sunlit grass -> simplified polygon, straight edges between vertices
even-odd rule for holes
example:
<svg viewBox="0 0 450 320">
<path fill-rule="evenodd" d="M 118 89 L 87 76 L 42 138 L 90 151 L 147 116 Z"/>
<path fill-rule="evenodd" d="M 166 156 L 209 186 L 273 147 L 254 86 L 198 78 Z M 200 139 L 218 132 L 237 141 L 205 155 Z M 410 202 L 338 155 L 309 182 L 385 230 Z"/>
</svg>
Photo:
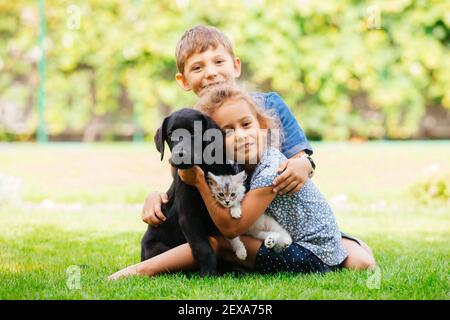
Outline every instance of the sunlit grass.
<svg viewBox="0 0 450 320">
<path fill-rule="evenodd" d="M 339 225 L 343 231 L 362 238 L 372 247 L 379 265 L 378 273 L 345 271 L 324 275 L 300 275 L 280 274 L 272 276 L 246 275 L 227 275 L 211 279 L 200 279 L 196 275 L 174 274 L 151 278 L 135 278 L 112 283 L 105 280 L 108 275 L 127 265 L 138 261 L 140 252 L 139 241 L 146 227 L 140 220 L 140 210 L 145 194 L 152 189 L 164 190 L 171 181 L 166 162 L 161 163 L 151 146 L 107 145 L 80 147 L 67 145 L 43 148 L 26 145 L 15 148 L 0 148 L 1 173 L 22 177 L 24 191 L 22 204 L 0 206 L 0 299 L 282 299 L 449 299 L 450 223 L 450 209 L 441 204 L 422 205 L 408 194 L 408 189 L 426 166 L 437 162 L 447 166 L 443 159 L 450 159 L 450 150 L 439 144 L 406 143 L 408 144 L 363 145 L 317 144 L 315 148 L 319 169 L 314 179 L 324 193 L 332 202 Z M 81 267 L 80 289 L 69 290 L 67 268 L 74 265 Z M 123 194 L 136 194 L 136 198 L 126 201 Z M 350 166 L 352 159 L 359 161 L 357 166 Z M 45 198 L 54 202 L 41 204 Z M 371 285 L 378 275 L 380 282 Z"/>
</svg>

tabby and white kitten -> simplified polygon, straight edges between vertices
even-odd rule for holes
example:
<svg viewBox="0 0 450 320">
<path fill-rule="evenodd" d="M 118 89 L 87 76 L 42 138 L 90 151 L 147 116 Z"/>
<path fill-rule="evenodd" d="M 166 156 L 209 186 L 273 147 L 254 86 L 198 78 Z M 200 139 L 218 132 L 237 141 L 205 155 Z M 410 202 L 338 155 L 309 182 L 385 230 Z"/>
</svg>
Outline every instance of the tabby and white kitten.
<svg viewBox="0 0 450 320">
<path fill-rule="evenodd" d="M 236 175 L 231 175 L 217 176 L 209 172 L 207 176 L 207 181 L 216 200 L 223 206 L 230 209 L 230 213 L 233 218 L 240 218 L 241 214 L 241 209 L 240 204 L 245 194 L 245 188 L 244 183 L 247 177 L 244 170 Z M 288 246 L 292 243 L 292 239 L 288 232 L 277 222 L 272 218 L 263 213 L 259 218 L 249 229 L 246 234 L 258 239 L 263 240 L 266 248 L 274 248 L 277 252 Z M 239 259 L 245 260 L 247 256 L 247 252 L 245 246 L 238 236 L 229 240 L 234 251 Z"/>
</svg>

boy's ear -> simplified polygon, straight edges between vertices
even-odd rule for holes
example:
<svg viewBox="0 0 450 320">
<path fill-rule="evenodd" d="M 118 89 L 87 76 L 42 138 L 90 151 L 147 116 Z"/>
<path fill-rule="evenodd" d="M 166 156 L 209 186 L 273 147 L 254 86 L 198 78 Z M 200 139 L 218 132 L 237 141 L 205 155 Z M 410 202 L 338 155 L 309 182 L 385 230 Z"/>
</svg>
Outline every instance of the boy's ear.
<svg viewBox="0 0 450 320">
<path fill-rule="evenodd" d="M 239 58 L 237 57 L 235 57 L 234 62 L 235 77 L 238 78 L 241 74 L 241 62 Z"/>
<path fill-rule="evenodd" d="M 179 73 L 177 73 L 175 77 L 175 79 L 178 84 L 183 90 L 187 91 L 191 90 L 191 88 L 189 84 L 183 74 Z"/>
</svg>

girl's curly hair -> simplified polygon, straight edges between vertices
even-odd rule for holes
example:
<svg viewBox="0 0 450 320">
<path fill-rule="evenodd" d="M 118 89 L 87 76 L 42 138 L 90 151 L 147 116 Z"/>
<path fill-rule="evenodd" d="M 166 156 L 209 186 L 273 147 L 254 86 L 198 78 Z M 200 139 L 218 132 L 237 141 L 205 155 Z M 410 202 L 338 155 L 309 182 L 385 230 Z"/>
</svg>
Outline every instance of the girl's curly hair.
<svg viewBox="0 0 450 320">
<path fill-rule="evenodd" d="M 194 108 L 207 115 L 213 117 L 214 113 L 227 101 L 232 100 L 243 100 L 246 102 L 250 109 L 257 119 L 261 128 L 267 130 L 268 136 L 267 142 L 271 147 L 280 148 L 283 140 L 283 136 L 281 123 L 275 111 L 273 110 L 266 110 L 260 105 L 264 102 L 254 98 L 247 93 L 235 87 L 228 85 L 218 85 L 204 92 L 199 99 Z"/>
</svg>

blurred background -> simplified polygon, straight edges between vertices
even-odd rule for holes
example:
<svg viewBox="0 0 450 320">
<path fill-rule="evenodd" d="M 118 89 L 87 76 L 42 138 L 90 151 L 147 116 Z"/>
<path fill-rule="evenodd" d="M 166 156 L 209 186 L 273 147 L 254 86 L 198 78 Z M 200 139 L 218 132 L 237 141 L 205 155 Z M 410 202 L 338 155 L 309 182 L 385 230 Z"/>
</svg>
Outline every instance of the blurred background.
<svg viewBox="0 0 450 320">
<path fill-rule="evenodd" d="M 383 1 L 342 1 L 276 0 L 232 1 L 180 0 L 166 1 L 144 0 L 88 0 L 74 1 L 52 0 L 0 1 L 0 141 L 85 141 L 151 140 L 163 116 L 180 107 L 192 105 L 196 97 L 179 89 L 174 80 L 176 69 L 174 54 L 176 42 L 185 30 L 197 24 L 208 24 L 218 27 L 232 39 L 236 54 L 243 62 L 242 80 L 249 90 L 278 91 L 289 105 L 311 140 L 424 139 L 450 138 L 450 3 L 446 1 L 405 0 Z"/>
<path fill-rule="evenodd" d="M 259 299 L 449 299 L 450 230 L 450 2 L 427 0 L 354 1 L 310 0 L 176 0 L 171 1 L 143 0 L 0 0 L 0 299 L 67 299 L 182 298 Z M 191 105 L 197 100 L 192 92 L 185 93 L 176 84 L 175 44 L 184 31 L 198 24 L 215 25 L 229 36 L 243 65 L 241 80 L 249 91 L 278 91 L 293 112 L 313 146 L 317 169 L 313 180 L 331 204 L 341 230 L 363 239 L 372 247 L 379 265 L 375 284 L 366 284 L 371 274 L 346 272 L 318 278 L 301 277 L 240 279 L 213 280 L 203 287 L 196 279 L 161 277 L 154 281 L 136 280 L 136 285 L 106 284 L 102 279 L 122 267 L 139 261 L 139 242 L 147 226 L 141 220 L 141 208 L 150 190 L 166 191 L 172 181 L 167 156 L 162 163 L 153 143 L 153 136 L 164 116 L 179 108 Z M 82 290 L 73 290 L 66 285 L 67 271 L 74 268 L 80 272 Z"/>
</svg>

